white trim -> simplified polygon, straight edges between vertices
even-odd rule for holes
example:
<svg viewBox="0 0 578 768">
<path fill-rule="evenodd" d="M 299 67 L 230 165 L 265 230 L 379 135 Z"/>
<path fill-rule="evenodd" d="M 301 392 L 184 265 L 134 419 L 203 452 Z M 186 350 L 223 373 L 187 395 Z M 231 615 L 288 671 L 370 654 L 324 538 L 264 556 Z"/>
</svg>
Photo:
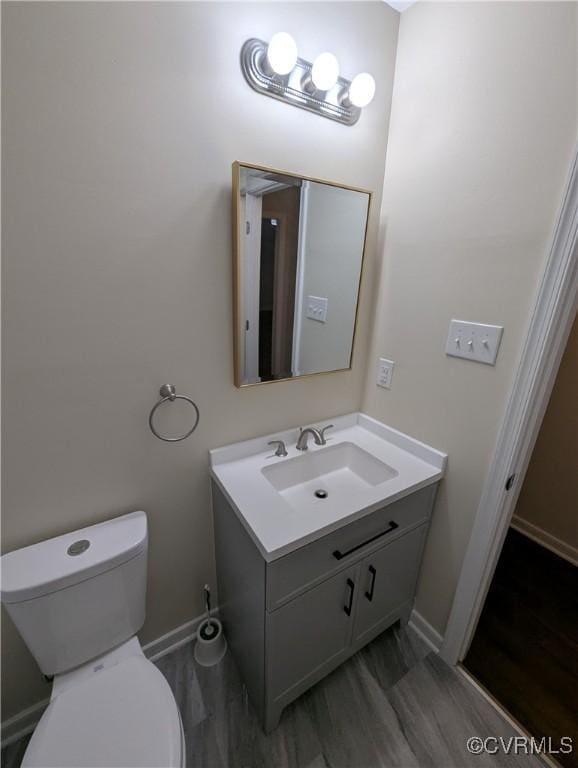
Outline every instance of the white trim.
<svg viewBox="0 0 578 768">
<path fill-rule="evenodd" d="M 244 228 L 242 235 L 242 268 L 241 272 L 242 286 L 241 292 L 243 304 L 242 319 L 243 327 L 241 331 L 243 335 L 243 383 L 253 383 L 259 380 L 259 314 L 260 302 L 259 298 L 260 282 L 261 246 L 262 198 L 247 193 L 245 197 L 245 221 L 241 224 Z M 245 328 L 248 322 L 249 328 Z M 249 230 L 245 229 L 248 224 Z"/>
<path fill-rule="evenodd" d="M 433 651 L 438 653 L 443 641 L 442 635 L 414 609 L 411 614 L 408 624 Z"/>
<path fill-rule="evenodd" d="M 12 717 L 2 722 L 1 727 L 1 737 L 2 735 L 1 747 L 3 748 L 15 742 L 33 731 L 50 701 L 46 699 L 24 710 Z"/>
<path fill-rule="evenodd" d="M 301 375 L 300 366 L 300 353 L 302 329 L 302 318 L 304 298 L 303 294 L 304 290 L 305 262 L 308 212 L 310 181 L 304 180 L 301 187 L 297 253 L 296 276 L 296 286 L 294 308 L 294 322 L 292 348 L 292 370 L 293 376 Z"/>
<path fill-rule="evenodd" d="M 576 311 L 578 299 L 578 147 L 574 153 L 570 175 L 553 239 L 518 368 L 498 437 L 491 465 L 487 474 L 440 653 L 446 662 L 453 665 L 465 657 L 487 593 L 548 401 Z M 510 493 L 505 490 L 506 480 L 515 473 L 517 479 Z"/>
<path fill-rule="evenodd" d="M 549 533 L 545 530 L 515 515 L 513 515 L 511 523 L 511 527 L 552 552 L 558 556 L 566 560 L 574 565 L 578 566 L 578 549 Z"/>
<path fill-rule="evenodd" d="M 194 639 L 199 625 L 207 614 L 203 614 L 142 646 L 145 655 L 151 662 L 155 662 L 162 657 L 170 653 Z M 43 713 L 50 702 L 50 699 L 46 699 L 1 722 L 2 749 L 32 732 L 35 728 Z M 212 609 L 211 616 L 218 616 L 218 609 Z"/>
<path fill-rule="evenodd" d="M 164 635 L 150 642 L 143 646 L 143 651 L 149 660 L 153 662 L 170 653 L 189 642 L 195 637 L 198 628 L 200 624 L 205 618 L 207 614 L 203 614 L 180 626 L 170 631 Z M 214 617 L 218 617 L 218 608 L 211 609 L 210 615 Z"/>
<path fill-rule="evenodd" d="M 526 738 L 531 739 L 532 735 L 488 692 L 466 668 L 459 664 L 456 669 L 469 684 L 489 703 L 498 714 L 510 724 L 513 729 Z M 560 768 L 560 764 L 554 760 L 546 753 L 540 753 L 539 757 L 551 768 Z"/>
</svg>

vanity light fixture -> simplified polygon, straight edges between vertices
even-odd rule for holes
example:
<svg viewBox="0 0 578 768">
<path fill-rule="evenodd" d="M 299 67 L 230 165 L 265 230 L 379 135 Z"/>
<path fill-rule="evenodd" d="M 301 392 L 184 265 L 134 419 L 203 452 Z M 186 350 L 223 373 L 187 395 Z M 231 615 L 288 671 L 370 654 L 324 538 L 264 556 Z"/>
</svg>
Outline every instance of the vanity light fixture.
<svg viewBox="0 0 578 768">
<path fill-rule="evenodd" d="M 340 75 L 338 59 L 329 52 L 320 53 L 312 63 L 299 57 L 295 40 L 286 32 L 275 33 L 268 43 L 253 37 L 246 41 L 241 50 L 241 69 L 249 85 L 258 92 L 350 126 L 358 122 L 362 108 L 370 104 L 375 92 L 375 81 L 369 73 L 361 73 L 350 81 Z"/>
</svg>

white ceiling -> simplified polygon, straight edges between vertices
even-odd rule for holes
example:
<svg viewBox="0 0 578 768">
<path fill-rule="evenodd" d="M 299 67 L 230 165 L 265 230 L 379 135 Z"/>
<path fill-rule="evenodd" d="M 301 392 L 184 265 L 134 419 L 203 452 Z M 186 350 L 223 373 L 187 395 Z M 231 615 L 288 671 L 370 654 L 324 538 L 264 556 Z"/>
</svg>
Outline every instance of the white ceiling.
<svg viewBox="0 0 578 768">
<path fill-rule="evenodd" d="M 402 12 L 415 3 L 418 0 L 384 0 L 387 4 L 399 12 Z"/>
</svg>

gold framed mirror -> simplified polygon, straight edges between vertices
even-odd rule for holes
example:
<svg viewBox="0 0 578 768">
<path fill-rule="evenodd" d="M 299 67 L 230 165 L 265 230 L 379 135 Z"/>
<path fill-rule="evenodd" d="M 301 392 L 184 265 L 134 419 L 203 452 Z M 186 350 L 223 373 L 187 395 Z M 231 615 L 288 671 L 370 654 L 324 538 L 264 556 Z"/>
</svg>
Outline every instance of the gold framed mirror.
<svg viewBox="0 0 578 768">
<path fill-rule="evenodd" d="M 233 165 L 233 231 L 234 365 L 236 386 L 241 387 L 351 369 L 361 278 L 365 254 L 371 194 L 368 190 L 266 167 L 235 161 Z"/>
</svg>

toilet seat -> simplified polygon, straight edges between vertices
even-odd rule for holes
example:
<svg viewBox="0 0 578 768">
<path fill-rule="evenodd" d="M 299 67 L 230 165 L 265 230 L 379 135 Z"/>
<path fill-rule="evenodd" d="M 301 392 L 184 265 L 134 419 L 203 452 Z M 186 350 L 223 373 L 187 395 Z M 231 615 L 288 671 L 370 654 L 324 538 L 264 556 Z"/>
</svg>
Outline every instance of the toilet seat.
<svg viewBox="0 0 578 768">
<path fill-rule="evenodd" d="M 184 743 L 180 717 L 171 689 L 161 672 L 142 655 L 135 655 L 101 671 L 65 690 L 54 698 L 43 715 L 32 737 L 22 763 L 22 768 L 180 768 L 184 765 Z"/>
</svg>

